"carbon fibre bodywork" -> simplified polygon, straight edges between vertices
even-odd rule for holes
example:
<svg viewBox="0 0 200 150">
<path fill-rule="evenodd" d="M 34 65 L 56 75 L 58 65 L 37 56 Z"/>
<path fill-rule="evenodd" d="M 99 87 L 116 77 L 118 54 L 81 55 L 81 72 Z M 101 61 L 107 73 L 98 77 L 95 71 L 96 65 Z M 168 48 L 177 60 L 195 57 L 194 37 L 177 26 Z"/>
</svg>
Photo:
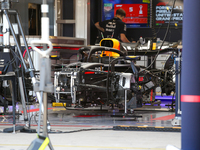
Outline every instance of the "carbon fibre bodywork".
<svg viewBox="0 0 200 150">
<path fill-rule="evenodd" d="M 141 57 L 135 56 L 127 56 L 127 51 L 120 46 L 120 50 L 110 47 L 106 47 L 109 45 L 115 45 L 109 43 L 105 46 L 89 46 L 79 49 L 79 53 L 82 57 L 81 56 L 80 62 L 73 63 L 65 66 L 61 71 L 55 72 L 54 83 L 54 95 L 57 102 L 66 102 L 76 104 L 77 106 L 81 106 L 108 105 L 113 104 L 119 107 L 124 103 L 125 96 L 126 97 L 129 102 L 133 102 L 131 106 L 128 107 L 132 108 L 141 107 L 143 103 L 152 103 L 155 99 L 155 89 L 160 85 L 164 92 L 168 94 L 175 90 L 175 85 L 172 80 L 173 76 L 173 70 L 171 73 L 170 68 L 173 64 L 173 59 L 167 61 L 169 62 L 165 65 L 169 65 L 166 70 L 153 70 L 145 69 L 145 67 L 135 65 L 135 62 Z M 118 57 L 109 56 L 112 52 L 117 53 Z M 104 52 L 108 52 L 109 55 L 104 55 Z M 128 93 L 125 95 L 125 89 Z M 155 52 L 151 52 L 151 54 L 155 54 Z M 172 51 L 170 49 L 166 51 Z M 111 40 L 108 42 L 112 42 Z"/>
</svg>

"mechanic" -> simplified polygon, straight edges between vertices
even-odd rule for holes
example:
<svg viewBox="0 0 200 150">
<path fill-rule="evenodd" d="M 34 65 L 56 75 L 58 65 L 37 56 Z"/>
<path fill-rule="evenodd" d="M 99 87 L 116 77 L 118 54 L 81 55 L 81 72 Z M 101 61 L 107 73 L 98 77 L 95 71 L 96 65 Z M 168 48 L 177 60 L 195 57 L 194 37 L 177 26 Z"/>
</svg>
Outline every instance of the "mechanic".
<svg viewBox="0 0 200 150">
<path fill-rule="evenodd" d="M 95 25 L 98 29 L 104 33 L 104 37 L 102 38 L 114 38 L 119 40 L 120 41 L 130 43 L 130 42 L 127 38 L 125 34 L 126 32 L 126 24 L 122 21 L 126 15 L 126 12 L 122 9 L 121 8 L 117 10 L 116 13 L 115 17 L 113 19 L 102 21 L 104 22 L 99 22 L 95 23 Z"/>
</svg>

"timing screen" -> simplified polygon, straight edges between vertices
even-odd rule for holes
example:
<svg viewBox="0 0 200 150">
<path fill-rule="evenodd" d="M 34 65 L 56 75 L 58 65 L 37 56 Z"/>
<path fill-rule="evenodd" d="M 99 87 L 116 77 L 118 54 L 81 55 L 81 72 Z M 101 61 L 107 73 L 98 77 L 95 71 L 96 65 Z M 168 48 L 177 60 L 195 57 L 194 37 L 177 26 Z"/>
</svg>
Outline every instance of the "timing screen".
<svg viewBox="0 0 200 150">
<path fill-rule="evenodd" d="M 126 23 L 126 27 L 129 28 L 149 28 L 151 25 L 151 21 L 150 12 L 151 14 L 150 7 L 150 0 L 102 0 L 102 21 L 111 19 L 116 15 L 116 11 L 117 9 L 122 8 L 126 13 L 126 17 L 122 21 Z"/>
<path fill-rule="evenodd" d="M 115 12 L 114 16 L 116 14 L 116 10 L 120 8 L 121 8 L 126 11 L 126 16 L 123 20 L 126 24 L 141 23 L 141 24 L 144 23 L 148 23 L 148 4 L 115 4 L 114 7 L 114 14 Z"/>
</svg>

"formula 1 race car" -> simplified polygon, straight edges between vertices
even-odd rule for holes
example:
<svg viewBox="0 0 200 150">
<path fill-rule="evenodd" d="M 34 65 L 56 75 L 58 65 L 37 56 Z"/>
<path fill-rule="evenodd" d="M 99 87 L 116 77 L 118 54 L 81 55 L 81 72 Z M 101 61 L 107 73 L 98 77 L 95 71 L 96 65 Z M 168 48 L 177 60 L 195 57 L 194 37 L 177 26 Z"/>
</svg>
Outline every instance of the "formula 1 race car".
<svg viewBox="0 0 200 150">
<path fill-rule="evenodd" d="M 79 53 L 82 55 L 82 59 L 78 62 L 67 65 L 60 71 L 54 73 L 54 94 L 56 102 L 65 102 L 76 104 L 77 107 L 82 107 L 102 105 L 114 105 L 118 107 L 122 106 L 126 99 L 130 108 L 142 107 L 142 103 L 150 103 L 155 101 L 155 90 L 158 86 L 162 86 L 164 92 L 170 93 L 175 90 L 175 85 L 172 80 L 173 73 L 169 72 L 169 68 L 173 66 L 172 60 L 168 60 L 168 70 L 155 70 L 151 71 L 142 66 L 138 66 L 134 63 L 141 58 L 138 56 L 128 56 L 126 50 L 122 46 L 118 40 L 114 39 L 104 39 L 100 42 L 100 46 L 89 46 L 79 49 Z"/>
</svg>

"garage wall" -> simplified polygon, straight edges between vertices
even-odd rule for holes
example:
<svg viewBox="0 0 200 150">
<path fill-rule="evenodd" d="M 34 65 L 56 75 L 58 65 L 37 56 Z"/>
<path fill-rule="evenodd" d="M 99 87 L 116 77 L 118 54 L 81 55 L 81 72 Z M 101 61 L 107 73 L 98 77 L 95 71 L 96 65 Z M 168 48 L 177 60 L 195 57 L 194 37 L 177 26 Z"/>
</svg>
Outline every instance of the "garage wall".
<svg viewBox="0 0 200 150">
<path fill-rule="evenodd" d="M 145 37 L 151 37 L 153 36 L 153 32 L 152 29 L 127 29 L 127 35 L 128 39 L 133 40 L 139 40 L 139 38 L 140 36 Z M 177 42 L 177 41 L 182 39 L 182 28 L 177 29 L 171 28 L 168 33 L 168 35 L 166 39 L 166 41 L 173 42 Z M 164 28 L 160 29 L 160 30 L 156 28 L 155 31 L 157 33 L 157 37 L 161 39 L 161 41 L 164 37 L 166 32 L 166 28 Z"/>
<path fill-rule="evenodd" d="M 19 3 L 12 3 L 11 9 L 12 8 L 17 10 L 21 18 L 23 28 L 24 28 L 25 35 L 26 35 L 30 34 L 27 32 L 29 32 L 28 27 L 28 3 L 41 4 L 42 4 L 42 0 L 19 0 Z M 50 20 L 50 35 L 53 36 L 54 34 L 54 0 L 48 0 L 47 3 L 49 6 L 49 11 L 48 16 Z"/>
</svg>

